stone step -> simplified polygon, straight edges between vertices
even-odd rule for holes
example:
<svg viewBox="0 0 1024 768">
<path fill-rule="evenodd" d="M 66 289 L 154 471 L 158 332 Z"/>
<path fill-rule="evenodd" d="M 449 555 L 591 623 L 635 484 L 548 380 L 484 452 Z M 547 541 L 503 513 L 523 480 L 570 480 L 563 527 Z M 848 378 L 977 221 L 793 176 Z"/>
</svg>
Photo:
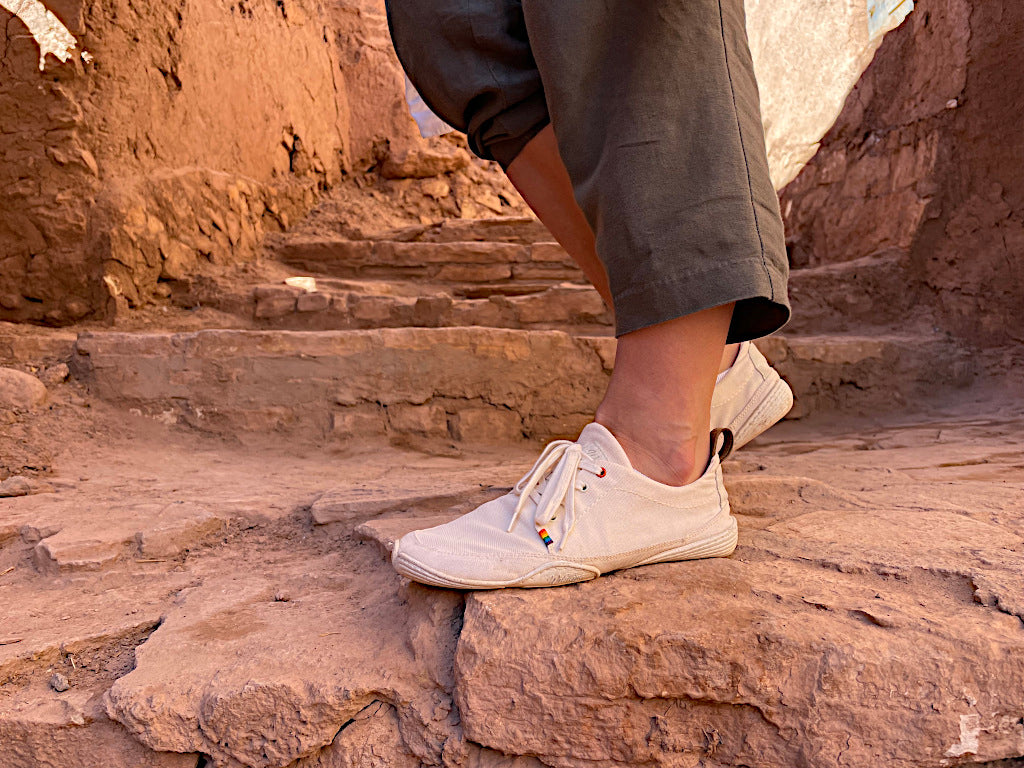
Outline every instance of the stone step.
<svg viewBox="0 0 1024 768">
<path fill-rule="evenodd" d="M 290 267 L 317 275 L 326 275 L 342 278 L 389 278 L 431 280 L 442 282 L 492 282 L 530 280 L 583 280 L 583 274 L 564 250 L 555 242 L 522 243 L 493 241 L 408 242 L 393 240 L 347 240 L 335 235 L 289 235 L 268 242 L 268 254 Z"/>
<path fill-rule="evenodd" d="M 487 283 L 439 283 L 426 281 L 319 278 L 314 292 L 284 284 L 264 285 L 253 288 L 251 307 L 253 321 L 259 328 L 297 330 L 330 330 L 415 327 L 481 326 L 522 329 L 559 329 L 578 334 L 609 335 L 612 331 L 612 313 L 608 311 L 598 293 L 588 285 L 568 282 L 530 281 Z"/>
<path fill-rule="evenodd" d="M 534 216 L 496 216 L 491 218 L 475 219 L 445 219 L 439 223 L 426 226 L 412 226 L 383 233 L 381 237 L 374 240 L 392 240 L 405 242 L 434 243 L 454 243 L 472 241 L 485 241 L 495 243 L 520 243 L 524 245 L 551 241 L 551 231 Z"/>
<path fill-rule="evenodd" d="M 582 273 L 558 243 L 541 241 L 532 244 L 449 240 L 436 242 L 385 240 L 352 241 L 331 237 L 288 237 L 273 247 L 273 255 L 289 267 L 320 277 L 319 283 L 329 286 L 329 280 L 362 283 L 361 287 L 341 289 L 348 296 L 306 297 L 300 308 L 284 290 L 260 289 L 253 312 L 263 327 L 309 329 L 460 325 L 468 324 L 515 328 L 556 328 L 564 326 L 611 326 L 612 315 L 603 312 L 600 299 L 591 288 L 588 294 L 565 290 L 563 283 L 589 286 Z M 931 327 L 927 315 L 907 294 L 904 263 L 896 256 L 874 256 L 853 261 L 791 271 L 789 289 L 794 311 L 789 333 L 848 333 L 854 329 L 889 328 L 924 330 Z M 459 299 L 471 300 L 542 292 L 547 286 L 559 289 L 544 298 L 516 300 L 509 304 L 459 303 Z M 456 303 L 450 307 L 433 299 L 414 312 L 415 296 L 431 297 L 449 294 Z M 402 298 L 361 301 L 355 294 L 391 294 Z M 382 291 L 369 286 L 374 280 L 400 287 Z M 517 303 L 528 307 L 521 318 Z M 310 315 L 330 308 L 329 315 Z"/>
<path fill-rule="evenodd" d="M 410 227 L 385 233 L 377 239 L 402 241 L 435 242 L 483 241 L 529 244 L 551 240 L 550 232 L 537 218 L 531 217 L 497 217 L 477 219 L 447 219 L 436 225 Z"/>
<path fill-rule="evenodd" d="M 63 362 L 70 358 L 77 334 L 69 330 L 0 322 L 0 365 L 14 365 L 29 366 L 50 364 Z"/>
<path fill-rule="evenodd" d="M 790 276 L 789 291 L 794 313 L 787 331 L 812 333 L 849 332 L 852 328 L 885 327 L 907 329 L 911 323 L 917 328 L 931 328 L 926 311 L 914 301 L 908 292 L 910 283 L 906 276 L 906 266 L 902 257 L 892 255 L 867 257 L 836 264 L 793 270 Z"/>
<path fill-rule="evenodd" d="M 573 437 L 589 421 L 604 392 L 614 361 L 614 338 L 573 336 L 560 331 L 530 331 L 472 327 L 307 332 L 216 330 L 169 334 L 85 333 L 77 341 L 71 369 L 96 397 L 156 418 L 216 433 L 283 432 L 317 441 L 376 437 L 396 440 L 487 441 Z M 796 392 L 795 417 L 840 408 L 847 413 L 873 413 L 912 408 L 918 399 L 943 387 L 964 386 L 972 380 L 971 360 L 943 338 L 822 336 L 818 337 L 771 337 L 758 343 Z"/>
</svg>

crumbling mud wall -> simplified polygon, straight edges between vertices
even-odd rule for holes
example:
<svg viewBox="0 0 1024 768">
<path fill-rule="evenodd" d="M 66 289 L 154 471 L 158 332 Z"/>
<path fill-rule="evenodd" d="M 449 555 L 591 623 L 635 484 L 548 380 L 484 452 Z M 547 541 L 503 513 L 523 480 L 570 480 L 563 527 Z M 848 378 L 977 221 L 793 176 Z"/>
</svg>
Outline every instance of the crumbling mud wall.
<svg viewBox="0 0 1024 768">
<path fill-rule="evenodd" d="M 226 263 L 252 258 L 264 232 L 284 228 L 306 213 L 319 192 L 337 183 L 353 166 L 382 164 L 395 152 L 407 154 L 420 140 L 402 106 L 401 72 L 390 51 L 382 3 L 371 0 L 244 0 L 229 4 L 168 0 L 140 4 L 124 0 L 52 0 L 48 5 L 90 56 L 75 55 L 63 63 L 48 55 L 44 72 L 39 70 L 39 46 L 19 18 L 0 8 L 0 307 L 0 320 L 60 323 L 111 314 L 119 306 L 138 306 L 169 292 L 165 282 L 179 278 L 203 262 Z"/>
<path fill-rule="evenodd" d="M 1024 129 L 1024 6 L 1016 0 L 993 0 L 983 3 L 960 0 L 922 0 L 903 27 L 889 35 L 849 98 L 837 122 L 824 139 L 816 156 L 781 194 L 793 266 L 800 267 L 846 262 L 865 257 L 889 258 L 901 263 L 906 315 L 927 304 L 938 327 L 983 346 L 1024 340 Z"/>
</svg>

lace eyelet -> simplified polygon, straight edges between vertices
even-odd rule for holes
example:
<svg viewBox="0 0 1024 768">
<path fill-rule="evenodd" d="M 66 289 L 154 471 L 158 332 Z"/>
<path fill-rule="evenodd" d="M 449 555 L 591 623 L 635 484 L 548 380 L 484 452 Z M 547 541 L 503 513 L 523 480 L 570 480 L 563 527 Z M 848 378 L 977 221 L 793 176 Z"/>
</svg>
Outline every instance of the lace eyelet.
<svg viewBox="0 0 1024 768">
<path fill-rule="evenodd" d="M 586 484 L 583 484 L 581 488 L 581 491 L 587 491 L 588 487 Z"/>
<path fill-rule="evenodd" d="M 600 473 L 596 475 L 598 476 L 597 477 L 601 478 L 605 477 L 607 473 L 605 467 L 601 467 Z"/>
</svg>

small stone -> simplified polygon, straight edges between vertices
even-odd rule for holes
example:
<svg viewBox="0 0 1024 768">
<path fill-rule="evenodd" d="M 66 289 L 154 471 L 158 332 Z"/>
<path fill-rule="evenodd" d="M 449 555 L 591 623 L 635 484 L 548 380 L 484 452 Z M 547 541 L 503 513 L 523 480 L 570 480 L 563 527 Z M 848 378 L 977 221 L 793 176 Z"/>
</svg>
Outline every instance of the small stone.
<svg viewBox="0 0 1024 768">
<path fill-rule="evenodd" d="M 291 598 L 289 594 L 285 592 L 281 591 L 277 591 L 274 595 L 274 602 L 290 602 Z"/>
<path fill-rule="evenodd" d="M 331 431 L 333 436 L 345 438 L 350 437 L 367 437 L 377 435 L 383 435 L 385 431 L 383 418 L 379 413 L 353 409 L 335 412 L 331 414 Z"/>
<path fill-rule="evenodd" d="M 399 433 L 412 433 L 441 436 L 448 435 L 447 418 L 444 408 L 439 405 L 411 405 L 402 403 L 389 407 L 389 422 L 392 429 Z"/>
<path fill-rule="evenodd" d="M 263 287 L 257 287 L 254 292 L 256 303 L 254 313 L 256 318 L 264 319 L 282 317 L 296 310 L 297 293 L 294 289 L 282 287 L 273 287 L 269 288 Z"/>
<path fill-rule="evenodd" d="M 418 178 L 428 178 L 460 170 L 469 164 L 469 156 L 467 152 L 458 150 L 450 151 L 440 151 L 427 148 L 413 148 L 408 150 L 390 153 L 383 164 L 380 172 L 383 177 L 389 179 Z"/>
<path fill-rule="evenodd" d="M 91 308 L 86 302 L 79 299 L 70 299 L 65 304 L 65 311 L 68 316 L 75 320 L 80 319 L 89 313 Z"/>
<path fill-rule="evenodd" d="M 0 368 L 0 409 L 9 408 L 31 408 L 42 404 L 46 400 L 47 392 L 45 385 L 34 376 L 9 368 Z"/>
<path fill-rule="evenodd" d="M 450 185 L 445 180 L 438 178 L 425 180 L 421 185 L 421 190 L 425 195 L 434 199 L 442 199 L 448 197 L 451 191 Z"/>
<path fill-rule="evenodd" d="M 50 386 L 62 383 L 67 380 L 70 374 L 69 366 L 63 362 L 47 368 L 40 373 L 39 378 L 45 385 Z"/>
<path fill-rule="evenodd" d="M 454 420 L 453 429 L 456 439 L 469 442 L 480 441 L 494 441 L 501 442 L 523 438 L 523 427 L 521 415 L 512 410 L 494 407 L 470 407 L 459 410 Z"/>
<path fill-rule="evenodd" d="M 1 482 L 0 483 L 0 497 L 16 497 L 29 495 L 32 491 L 32 486 L 28 479 L 22 476 L 13 476 Z"/>
<path fill-rule="evenodd" d="M 170 240 L 159 247 L 163 257 L 161 264 L 160 278 L 166 280 L 179 280 L 184 279 L 197 262 L 197 252 L 180 241 Z"/>
<path fill-rule="evenodd" d="M 307 292 L 312 292 L 317 290 L 316 278 L 305 276 L 287 277 L 284 281 L 286 285 L 296 288 L 299 288 Z"/>
<path fill-rule="evenodd" d="M 385 322 L 391 317 L 392 309 L 398 304 L 396 297 L 386 296 L 360 296 L 355 300 L 350 300 L 349 306 L 351 316 L 355 319 L 371 322 Z"/>
<path fill-rule="evenodd" d="M 445 318 L 453 304 L 453 299 L 449 296 L 425 296 L 417 298 L 413 312 L 413 324 L 419 326 L 434 327 L 444 325 Z"/>
<path fill-rule="evenodd" d="M 314 312 L 326 310 L 330 305 L 330 297 L 326 294 L 318 292 L 311 292 L 298 296 L 297 301 L 296 308 L 298 312 Z"/>
<path fill-rule="evenodd" d="M 67 691 L 70 687 L 69 679 L 64 675 L 60 673 L 54 673 L 50 679 L 49 684 L 52 689 L 57 692 L 62 692 Z"/>
<path fill-rule="evenodd" d="M 501 198 L 495 192 L 488 188 L 482 187 L 473 191 L 472 196 L 476 202 L 496 213 L 501 213 L 503 205 Z"/>
</svg>

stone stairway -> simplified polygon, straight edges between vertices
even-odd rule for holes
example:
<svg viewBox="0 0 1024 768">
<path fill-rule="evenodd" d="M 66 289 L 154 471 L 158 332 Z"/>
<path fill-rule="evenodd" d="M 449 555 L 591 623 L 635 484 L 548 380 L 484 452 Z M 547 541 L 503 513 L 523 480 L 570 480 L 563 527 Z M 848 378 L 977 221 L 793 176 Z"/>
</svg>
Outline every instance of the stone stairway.
<svg viewBox="0 0 1024 768">
<path fill-rule="evenodd" d="M 171 423 L 182 423 L 211 433 L 230 434 L 247 431 L 289 433 L 317 441 L 362 437 L 423 438 L 486 441 L 572 437 L 593 417 L 614 363 L 615 341 L 609 336 L 576 336 L 560 331 L 515 330 L 479 327 L 452 327 L 303 332 L 216 330 L 181 333 L 88 333 L 77 338 L 71 370 L 99 398 Z M 917 400 L 971 380 L 971 360 L 947 342 L 891 334 L 876 336 L 777 336 L 758 344 L 798 394 L 793 416 L 840 410 L 850 415 L 905 410 Z"/>
<path fill-rule="evenodd" d="M 297 286 L 265 285 L 253 289 L 253 317 L 261 328 L 312 330 L 382 327 L 430 327 L 472 325 L 532 329 L 560 328 L 580 335 L 611 333 L 612 317 L 574 262 L 534 218 L 450 221 L 435 227 L 419 227 L 387 233 L 376 239 L 350 240 L 334 235 L 270 235 L 268 251 L 271 258 L 316 280 L 316 290 L 310 291 Z M 792 270 L 789 289 L 796 309 L 786 333 L 843 333 L 858 327 L 929 331 L 930 316 L 909 291 L 900 254 L 883 255 Z"/>
<path fill-rule="evenodd" d="M 143 412 L 215 432 L 285 430 L 322 441 L 357 435 L 499 441 L 573 436 L 586 422 L 600 399 L 614 360 L 612 315 L 569 257 L 534 218 L 498 218 L 454 221 L 382 233 L 374 238 L 352 241 L 336 234 L 290 232 L 270 238 L 266 257 L 294 277 L 241 289 L 249 304 L 232 298 L 224 306 L 242 314 L 253 330 L 212 330 L 181 334 L 88 334 L 78 342 L 74 371 L 97 395 Z M 903 410 L 927 395 L 970 384 L 976 369 L 969 354 L 936 332 L 906 297 L 898 261 L 886 257 L 796 270 L 790 279 L 795 319 L 784 332 L 757 343 L 796 391 L 793 418 L 840 409 L 849 414 Z"/>
<path fill-rule="evenodd" d="M 572 260 L 534 219 L 519 218 L 456 222 L 391 232 L 375 240 L 347 240 L 337 236 L 279 235 L 268 243 L 269 256 L 317 281 L 314 292 L 297 286 L 259 285 L 253 291 L 253 315 L 259 327 L 298 330 L 359 329 L 385 327 L 483 326 L 524 329 L 563 328 L 578 333 L 605 335 L 611 331 L 612 316 Z"/>
</svg>

